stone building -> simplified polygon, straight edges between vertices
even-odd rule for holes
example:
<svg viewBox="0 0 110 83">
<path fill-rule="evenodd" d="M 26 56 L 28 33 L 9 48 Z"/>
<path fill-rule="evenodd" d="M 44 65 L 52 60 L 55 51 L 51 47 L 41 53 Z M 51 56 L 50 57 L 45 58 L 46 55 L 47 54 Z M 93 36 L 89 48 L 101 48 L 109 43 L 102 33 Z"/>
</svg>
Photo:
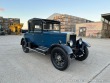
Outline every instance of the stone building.
<svg viewBox="0 0 110 83">
<path fill-rule="evenodd" d="M 16 23 L 20 23 L 20 19 L 18 18 L 6 18 L 0 17 L 0 27 L 7 29 L 8 29 L 11 24 Z"/>
<path fill-rule="evenodd" d="M 0 17 L 0 30 L 3 26 L 3 17 Z"/>
<path fill-rule="evenodd" d="M 81 36 L 92 37 L 107 38 L 110 38 L 110 14 L 104 14 L 100 15 L 103 16 L 101 18 L 103 19 L 99 22 L 86 23 L 82 23 L 76 24 L 76 32 L 77 36 Z"/>
<path fill-rule="evenodd" d="M 5 34 L 11 34 L 12 30 L 11 32 L 10 27 L 11 26 L 15 23 L 20 24 L 20 19 L 18 18 L 6 18 L 0 17 L 0 31 L 5 31 Z"/>
<path fill-rule="evenodd" d="M 85 23 L 92 22 L 92 21 L 82 18 L 70 15 L 64 14 L 60 14 L 56 13 L 47 18 L 50 19 L 57 20 L 61 22 L 61 31 L 65 32 L 63 31 L 70 32 L 75 32 L 76 30 L 76 24 L 79 23 Z"/>
<path fill-rule="evenodd" d="M 103 24 L 102 22 L 93 22 L 91 23 L 82 23 L 76 24 L 76 32 L 77 36 L 81 36 L 92 37 L 101 37 L 101 33 Z"/>
<path fill-rule="evenodd" d="M 102 28 L 102 37 L 106 38 L 110 38 L 110 13 L 106 13 L 108 14 L 103 14 L 101 15 L 102 19 L 103 26 L 102 24 L 103 27 Z"/>
</svg>

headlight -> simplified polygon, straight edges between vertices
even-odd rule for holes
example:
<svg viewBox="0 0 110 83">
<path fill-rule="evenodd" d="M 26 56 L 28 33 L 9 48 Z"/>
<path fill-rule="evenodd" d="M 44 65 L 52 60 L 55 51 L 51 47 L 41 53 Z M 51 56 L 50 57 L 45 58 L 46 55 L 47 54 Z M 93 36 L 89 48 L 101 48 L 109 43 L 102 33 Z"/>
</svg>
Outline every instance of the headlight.
<svg viewBox="0 0 110 83">
<path fill-rule="evenodd" d="M 80 46 L 82 43 L 82 39 L 80 37 L 79 42 Z"/>
<path fill-rule="evenodd" d="M 68 42 L 69 44 L 69 46 L 73 46 L 73 41 L 72 40 Z"/>
</svg>

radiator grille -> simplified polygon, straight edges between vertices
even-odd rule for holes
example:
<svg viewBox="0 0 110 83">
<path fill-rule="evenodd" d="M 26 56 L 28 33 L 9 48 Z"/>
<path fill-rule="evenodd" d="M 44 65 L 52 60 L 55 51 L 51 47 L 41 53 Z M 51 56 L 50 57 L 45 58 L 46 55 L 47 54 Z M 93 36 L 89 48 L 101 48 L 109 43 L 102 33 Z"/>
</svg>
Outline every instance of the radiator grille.
<svg viewBox="0 0 110 83">
<path fill-rule="evenodd" d="M 73 42 L 73 46 L 76 46 L 76 35 L 70 35 L 70 40 L 74 41 Z"/>
</svg>

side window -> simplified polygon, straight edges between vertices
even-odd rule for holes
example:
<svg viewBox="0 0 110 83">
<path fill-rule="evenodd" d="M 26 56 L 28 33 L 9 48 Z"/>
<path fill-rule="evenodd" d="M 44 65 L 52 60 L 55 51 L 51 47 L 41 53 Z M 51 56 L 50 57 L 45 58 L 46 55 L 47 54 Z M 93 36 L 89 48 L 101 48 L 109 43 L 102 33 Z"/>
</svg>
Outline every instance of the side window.
<svg viewBox="0 0 110 83">
<path fill-rule="evenodd" d="M 34 28 L 34 32 L 41 32 L 42 27 L 41 29 L 41 27 L 43 26 L 39 25 L 35 25 Z"/>
<path fill-rule="evenodd" d="M 41 21 L 37 20 L 31 20 L 33 21 L 29 21 L 28 26 L 29 28 L 29 32 L 33 33 L 34 32 L 41 32 L 42 30 L 42 25 Z"/>
<path fill-rule="evenodd" d="M 44 28 L 42 29 L 47 30 L 52 30 L 53 26 L 52 24 L 43 24 L 43 26 Z"/>
<path fill-rule="evenodd" d="M 59 24 L 54 24 L 54 30 L 59 30 L 60 27 Z"/>
<path fill-rule="evenodd" d="M 49 30 L 49 24 L 43 24 L 44 30 Z"/>
</svg>

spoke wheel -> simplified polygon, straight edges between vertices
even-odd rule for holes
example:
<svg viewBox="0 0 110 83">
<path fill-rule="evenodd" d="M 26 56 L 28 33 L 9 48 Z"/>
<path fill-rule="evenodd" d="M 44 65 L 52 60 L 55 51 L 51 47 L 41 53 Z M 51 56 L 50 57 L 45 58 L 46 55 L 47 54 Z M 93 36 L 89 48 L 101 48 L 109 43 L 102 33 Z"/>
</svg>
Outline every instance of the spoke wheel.
<svg viewBox="0 0 110 83">
<path fill-rule="evenodd" d="M 57 70 L 62 70 L 62 71 L 66 69 L 68 67 L 69 63 L 69 58 L 67 54 L 66 54 L 64 50 L 58 47 L 57 47 L 53 49 L 51 53 L 51 60 L 55 68 L 59 69 Z"/>
<path fill-rule="evenodd" d="M 84 47 L 84 51 L 83 55 L 81 55 L 75 58 L 76 60 L 81 61 L 85 60 L 88 56 L 89 52 L 87 47 Z"/>
</svg>

